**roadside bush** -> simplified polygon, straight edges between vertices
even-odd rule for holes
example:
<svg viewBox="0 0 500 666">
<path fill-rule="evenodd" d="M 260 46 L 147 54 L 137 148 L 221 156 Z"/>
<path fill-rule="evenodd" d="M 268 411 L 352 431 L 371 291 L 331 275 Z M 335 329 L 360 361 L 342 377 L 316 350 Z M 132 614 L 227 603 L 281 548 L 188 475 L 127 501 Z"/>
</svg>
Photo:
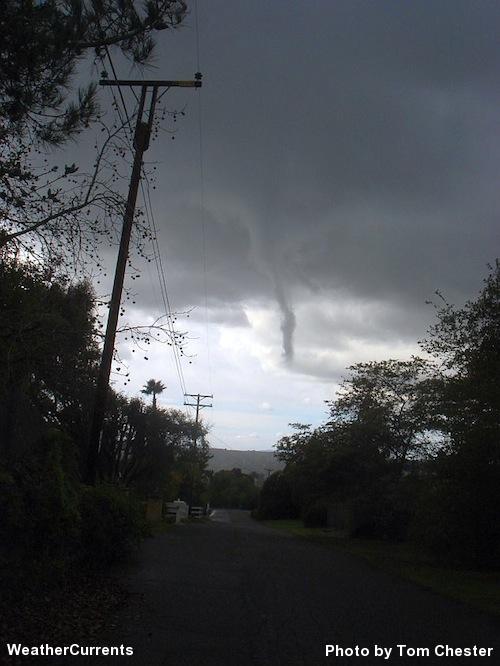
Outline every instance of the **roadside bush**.
<svg viewBox="0 0 500 666">
<path fill-rule="evenodd" d="M 82 554 L 84 561 L 92 566 L 110 564 L 127 556 L 138 546 L 143 536 L 147 535 L 147 529 L 142 508 L 139 502 L 122 490 L 112 486 L 103 485 L 95 487 L 85 487 L 83 491 L 80 509 L 81 515 L 81 536 Z"/>
<path fill-rule="evenodd" d="M 435 479 L 423 494 L 412 523 L 410 534 L 410 539 L 423 548 L 439 562 L 470 566 L 476 568 L 489 567 L 498 569 L 500 560 L 500 487 L 489 484 L 486 474 L 482 476 L 482 486 L 478 484 L 468 486 L 451 479 Z"/>
<path fill-rule="evenodd" d="M 11 560 L 17 560 L 21 554 L 22 549 L 21 544 L 25 541 L 23 531 L 23 522 L 26 515 L 23 490 L 11 473 L 4 469 L 0 469 L 0 513 L 1 517 L 0 526 L 0 564 L 5 565 Z"/>
<path fill-rule="evenodd" d="M 52 567 L 61 566 L 72 557 L 77 547 L 79 536 L 79 488 L 71 470 L 75 457 L 73 442 L 65 435 L 56 430 L 50 430 L 38 443 L 34 451 L 23 461 L 19 461 L 8 470 L 0 472 L 0 510 L 2 517 L 0 524 L 0 541 L 3 545 L 2 559 L 6 561 L 19 558 L 25 561 L 36 560 L 41 567 L 49 561 Z"/>
<path fill-rule="evenodd" d="M 127 556 L 147 533 L 142 505 L 123 491 L 111 486 L 84 487 L 78 479 L 75 447 L 69 437 L 53 428 L 48 431 L 26 458 L 6 468 L 0 467 L 0 566 L 8 572 L 15 563 L 31 574 L 51 577 L 68 572 L 76 561 L 102 567 Z"/>
<path fill-rule="evenodd" d="M 354 498 L 351 503 L 351 516 L 350 535 L 355 537 L 380 539 L 399 542 L 404 541 L 407 537 L 409 526 L 415 511 L 416 504 L 421 485 L 417 478 L 407 477 L 391 482 L 387 482 L 374 487 L 364 495 Z"/>
<path fill-rule="evenodd" d="M 336 530 L 350 534 L 352 523 L 352 503 L 348 500 L 331 500 L 328 505 L 327 526 Z"/>
<path fill-rule="evenodd" d="M 267 478 L 261 490 L 258 509 L 252 515 L 257 518 L 262 520 L 271 519 L 293 519 L 299 517 L 299 511 L 292 499 L 292 488 L 288 477 L 281 472 L 275 472 Z"/>
<path fill-rule="evenodd" d="M 309 528 L 320 527 L 327 527 L 328 509 L 326 503 L 318 501 L 310 505 L 304 510 L 302 518 L 305 527 Z"/>
<path fill-rule="evenodd" d="M 410 534 L 411 540 L 425 550 L 439 561 L 455 564 L 462 562 L 473 563 L 474 557 L 474 550 L 471 538 L 473 527 L 467 507 L 467 501 L 450 480 L 435 479 L 427 488 L 423 494 L 417 508 L 416 514 L 412 523 Z"/>
</svg>

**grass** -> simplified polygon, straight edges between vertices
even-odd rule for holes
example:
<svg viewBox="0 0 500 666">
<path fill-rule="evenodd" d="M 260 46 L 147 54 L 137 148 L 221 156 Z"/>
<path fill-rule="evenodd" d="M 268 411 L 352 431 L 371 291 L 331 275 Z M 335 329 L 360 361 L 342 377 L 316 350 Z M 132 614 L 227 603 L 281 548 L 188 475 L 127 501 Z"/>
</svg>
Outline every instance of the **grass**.
<svg viewBox="0 0 500 666">
<path fill-rule="evenodd" d="M 370 565 L 412 581 L 424 587 L 440 594 L 466 603 L 481 610 L 500 616 L 500 572 L 480 571 L 443 567 L 432 562 L 430 558 L 418 552 L 408 544 L 396 544 L 378 540 L 350 539 L 337 530 L 318 528 L 305 528 L 300 520 L 268 520 L 261 523 L 271 528 L 288 532 L 298 537 L 305 538 L 329 547 L 337 548 L 368 561 Z"/>
</svg>

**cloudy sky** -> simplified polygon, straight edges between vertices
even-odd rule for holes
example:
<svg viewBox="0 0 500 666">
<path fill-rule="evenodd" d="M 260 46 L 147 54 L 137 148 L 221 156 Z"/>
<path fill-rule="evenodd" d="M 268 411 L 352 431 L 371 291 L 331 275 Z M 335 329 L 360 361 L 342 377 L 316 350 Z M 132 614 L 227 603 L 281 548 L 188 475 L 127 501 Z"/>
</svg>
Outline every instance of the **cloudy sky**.
<svg viewBox="0 0 500 666">
<path fill-rule="evenodd" d="M 198 0 L 200 67 L 205 80 L 201 94 L 191 90 L 173 91 L 163 98 L 169 108 L 185 108 L 186 115 L 175 123 L 175 142 L 167 132 L 159 132 L 146 157 L 159 165 L 152 197 L 170 300 L 175 311 L 193 309 L 189 318 L 180 317 L 177 326 L 191 337 L 183 367 L 188 392 L 214 393 L 213 408 L 203 414 L 212 427 L 212 445 L 233 448 L 269 449 L 293 421 L 317 424 L 325 417 L 324 400 L 332 397 L 347 366 L 357 361 L 410 356 L 432 320 L 432 308 L 425 303 L 437 288 L 456 304 L 477 294 L 489 263 L 499 255 L 500 152 L 499 137 L 500 6 L 497 2 L 449 0 L 390 1 L 356 0 Z M 144 75 L 156 78 L 191 78 L 197 67 L 195 16 L 194 9 L 180 31 L 160 33 L 153 69 Z M 132 380 L 124 390 L 135 394 L 149 377 L 163 380 L 168 388 L 158 401 L 165 406 L 181 406 L 182 393 L 170 349 L 160 345 L 148 351 L 148 361 L 122 341 L 119 350 L 129 366 Z M 162 312 L 158 278 L 152 265 L 135 260 L 142 274 L 133 284 L 136 304 L 126 316 L 146 322 Z M 202 128 L 203 187 L 200 175 L 200 119 Z M 120 76 L 131 74 L 123 65 Z"/>
</svg>

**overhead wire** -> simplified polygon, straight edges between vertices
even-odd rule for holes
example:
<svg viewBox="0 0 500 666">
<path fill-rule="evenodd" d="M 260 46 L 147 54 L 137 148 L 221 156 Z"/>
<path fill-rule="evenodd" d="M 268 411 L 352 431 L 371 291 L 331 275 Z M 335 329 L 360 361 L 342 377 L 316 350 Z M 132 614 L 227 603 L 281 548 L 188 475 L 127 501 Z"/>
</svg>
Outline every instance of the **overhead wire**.
<svg viewBox="0 0 500 666">
<path fill-rule="evenodd" d="M 118 86 L 118 91 L 130 131 L 133 133 L 133 130 L 127 108 L 122 91 L 120 86 Z M 119 80 L 118 79 L 117 73 L 113 62 L 111 56 L 109 48 L 106 44 L 105 46 L 105 50 L 115 81 Z M 123 123 L 120 111 L 115 97 L 113 87 L 111 90 L 115 104 L 116 109 L 117 108 L 120 119 Z M 138 99 L 132 87 L 131 89 L 138 103 Z"/>
<path fill-rule="evenodd" d="M 172 309 L 168 292 L 165 273 L 161 254 L 158 241 L 158 233 L 151 200 L 149 180 L 145 174 L 146 187 L 145 192 L 142 183 L 141 187 L 145 201 L 145 208 L 146 214 L 151 230 L 153 250 L 153 255 L 160 281 L 160 289 L 167 317 L 167 327 L 169 331 L 172 342 L 173 353 L 177 372 L 184 396 L 187 392 L 181 358 L 182 354 L 177 342 L 176 334 L 173 322 L 174 314 Z"/>
<path fill-rule="evenodd" d="M 205 329 L 207 353 L 207 369 L 209 389 L 212 394 L 211 344 L 210 346 L 210 334 L 208 316 L 208 299 L 207 254 L 207 240 L 206 219 L 205 196 L 204 152 L 203 131 L 203 124 L 202 87 L 198 91 L 198 124 L 199 146 L 199 167 L 200 189 L 200 210 L 202 234 L 202 260 L 205 318 Z M 200 72 L 200 52 L 199 19 L 198 0 L 195 0 L 195 29 L 196 57 L 197 71 Z"/>
<path fill-rule="evenodd" d="M 231 448 L 229 444 L 222 438 L 221 437 L 216 435 L 212 432 L 210 433 L 210 437 L 212 437 L 225 446 L 223 447 L 229 449 Z"/>
</svg>

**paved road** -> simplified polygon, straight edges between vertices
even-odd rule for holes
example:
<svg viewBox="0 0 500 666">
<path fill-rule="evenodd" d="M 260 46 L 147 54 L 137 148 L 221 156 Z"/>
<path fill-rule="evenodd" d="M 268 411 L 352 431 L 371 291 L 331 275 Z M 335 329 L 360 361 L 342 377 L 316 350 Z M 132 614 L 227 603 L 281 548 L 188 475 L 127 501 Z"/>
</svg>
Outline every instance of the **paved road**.
<svg viewBox="0 0 500 666">
<path fill-rule="evenodd" d="M 352 557 L 270 529 L 253 522 L 246 512 L 217 511 L 212 522 L 179 526 L 168 533 L 147 542 L 138 567 L 128 581 L 132 593 L 131 602 L 118 619 L 117 628 L 103 639 L 108 644 L 134 646 L 134 657 L 127 657 L 86 660 L 74 657 L 74 664 L 120 663 L 145 666 L 246 666 L 250 664 L 272 666 L 313 666 L 326 663 L 364 665 L 384 663 L 384 657 L 373 657 L 374 645 L 394 648 L 388 663 L 437 664 L 485 663 L 491 665 L 500 664 L 500 625 L 486 616 L 373 569 Z M 495 649 L 491 657 L 447 658 L 433 656 L 434 646 L 443 644 L 458 647 L 480 646 Z M 325 644 L 369 649 L 370 657 L 325 657 Z M 396 653 L 398 644 L 430 649 L 430 657 L 399 658 Z"/>
</svg>

